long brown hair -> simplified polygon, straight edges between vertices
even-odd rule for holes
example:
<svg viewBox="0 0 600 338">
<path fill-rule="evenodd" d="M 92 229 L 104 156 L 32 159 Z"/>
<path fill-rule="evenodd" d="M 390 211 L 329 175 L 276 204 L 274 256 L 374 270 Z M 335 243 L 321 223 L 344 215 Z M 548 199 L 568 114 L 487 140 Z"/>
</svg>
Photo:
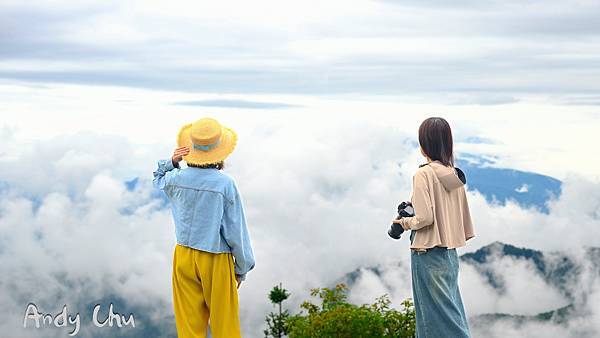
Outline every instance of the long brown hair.
<svg viewBox="0 0 600 338">
<path fill-rule="evenodd" d="M 432 160 L 438 160 L 446 166 L 454 166 L 453 145 L 453 140 L 450 126 L 444 118 L 438 117 L 430 117 L 423 121 L 420 126 L 418 133 L 419 143 L 425 154 Z"/>
</svg>

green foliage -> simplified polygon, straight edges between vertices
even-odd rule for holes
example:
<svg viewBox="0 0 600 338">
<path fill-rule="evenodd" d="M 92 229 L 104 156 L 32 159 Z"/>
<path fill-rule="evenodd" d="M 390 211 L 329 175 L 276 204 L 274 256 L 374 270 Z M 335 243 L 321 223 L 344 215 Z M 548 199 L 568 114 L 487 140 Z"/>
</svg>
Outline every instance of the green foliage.
<svg viewBox="0 0 600 338">
<path fill-rule="evenodd" d="M 274 304 L 280 304 L 288 298 L 290 294 L 289 294 L 287 290 L 282 288 L 281 283 L 279 284 L 281 285 L 275 287 L 270 291 L 269 296 L 270 301 Z"/>
<path fill-rule="evenodd" d="M 281 283 L 273 288 L 270 292 L 268 296 L 273 306 L 278 306 L 279 310 L 278 313 L 269 313 L 266 318 L 267 328 L 268 329 L 264 330 L 265 337 L 270 337 L 280 338 L 285 336 L 288 332 L 288 328 L 287 321 L 290 316 L 288 310 L 282 311 L 282 302 L 286 300 L 290 295 L 287 290 L 282 288 Z"/>
<path fill-rule="evenodd" d="M 311 289 L 311 296 L 320 298 L 321 304 L 316 304 L 306 301 L 300 306 L 303 310 L 299 314 L 286 318 L 286 332 L 290 338 L 348 338 L 359 337 L 363 338 L 374 337 L 380 338 L 385 337 L 414 337 L 415 331 L 415 312 L 410 299 L 405 300 L 402 304 L 403 308 L 400 312 L 390 307 L 391 303 L 387 294 L 377 298 L 373 304 L 366 304 L 359 306 L 347 302 L 347 287 L 343 284 L 339 284 L 333 289 L 325 288 Z"/>
</svg>

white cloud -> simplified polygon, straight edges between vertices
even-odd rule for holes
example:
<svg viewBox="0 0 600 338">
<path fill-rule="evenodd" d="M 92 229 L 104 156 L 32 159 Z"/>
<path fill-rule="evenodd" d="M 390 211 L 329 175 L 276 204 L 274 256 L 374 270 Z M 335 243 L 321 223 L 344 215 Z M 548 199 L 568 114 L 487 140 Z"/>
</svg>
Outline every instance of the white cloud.
<svg viewBox="0 0 600 338">
<path fill-rule="evenodd" d="M 271 310 L 266 294 L 273 285 L 281 282 L 294 293 L 288 305 L 294 308 L 308 296 L 309 288 L 325 286 L 357 267 L 409 261 L 407 241 L 391 241 L 385 233 L 398 200 L 409 198 L 411 177 L 422 158 L 410 142 L 414 136 L 380 120 L 367 118 L 340 120 L 292 115 L 282 117 L 266 112 L 272 119 L 247 118 L 236 124 L 230 115 L 228 124 L 238 130 L 243 139 L 226 168 L 238 181 L 245 201 L 258 264 L 241 291 L 243 324 L 246 332 L 261 332 L 265 313 Z M 63 298 L 79 300 L 52 277 L 63 272 L 70 278 L 91 281 L 83 298 L 110 290 L 133 303 L 170 302 L 170 263 L 174 238 L 170 210 L 157 210 L 158 201 L 149 198 L 152 189 L 149 181 L 157 159 L 169 156 L 172 147 L 166 142 L 151 146 L 133 143 L 127 138 L 108 134 L 81 132 L 21 143 L 17 133 L 6 133 L 4 146 L 11 154 L 3 158 L 2 175 L 14 189 L 2 198 L 0 225 L 3 242 L 1 260 L 6 269 L 2 280 L 18 280 L 17 293 L 5 288 L 0 293 L 16 314 L 24 310 L 24 299 L 49 301 L 53 295 L 32 291 L 37 280 L 44 280 L 50 290 L 63 290 Z M 594 190 L 592 182 L 570 178 L 564 182 L 564 195 L 550 207 L 550 216 L 523 209 L 512 203 L 502 206 L 489 206 L 481 194 L 469 192 L 469 200 L 477 235 L 464 250 L 472 250 L 496 240 L 538 249 L 568 248 L 574 245 L 599 245 L 596 237 L 588 236 L 598 227 L 598 220 L 592 217 L 596 205 L 592 202 L 582 203 L 578 189 Z M 515 280 L 506 298 L 499 297 L 480 285 L 479 278 L 463 268 L 463 294 L 469 310 L 475 313 L 496 309 L 513 310 L 520 304 L 531 313 L 542 307 L 560 303 L 556 295 L 529 307 L 521 296 L 529 293 L 528 284 Z M 395 305 L 410 294 L 408 271 L 399 269 L 383 274 L 384 285 L 391 285 Z M 352 299 L 364 301 L 385 289 L 366 274 L 360 282 L 364 289 L 353 292 Z M 537 280 L 527 274 L 528 267 L 508 264 L 501 269 L 515 271 L 529 282 Z M 135 175 L 142 176 L 138 190 L 128 192 L 121 183 Z M 36 212 L 31 202 L 18 196 L 24 193 L 42 198 Z M 23 168 L 16 163 L 27 163 L 28 179 L 23 181 Z M 134 213 L 122 214 L 117 211 L 128 206 Z M 538 280 L 537 291 L 549 291 Z M 577 228 L 571 227 L 573 216 L 578 218 Z M 24 277 L 25 271 L 36 271 L 34 276 Z M 483 294 L 475 302 L 473 291 Z"/>
<path fill-rule="evenodd" d="M 112 291 L 135 303 L 170 302 L 170 258 L 174 239 L 170 210 L 157 211 L 158 201 L 150 199 L 149 176 L 158 158 L 170 155 L 180 125 L 211 114 L 240 132 L 241 141 L 227 168 L 239 180 L 246 202 L 259 264 L 241 291 L 245 332 L 261 332 L 263 316 L 270 309 L 265 294 L 281 280 L 293 293 L 288 305 L 295 307 L 308 296 L 308 288 L 325 285 L 357 267 L 408 261 L 407 243 L 390 241 L 384 234 L 398 200 L 410 197 L 410 177 L 422 159 L 413 144 L 420 121 L 435 114 L 450 120 L 456 141 L 475 135 L 498 143 L 456 142 L 455 151 L 497 156 L 500 166 L 552 175 L 564 181 L 562 197 L 549 203 L 549 216 L 510 203 L 491 207 L 479 193 L 468 193 L 477 236 L 460 253 L 498 240 L 535 249 L 561 249 L 584 245 L 600 246 L 597 235 L 600 216 L 600 160 L 593 157 L 599 121 L 592 94 L 599 88 L 597 1 L 524 3 L 513 1 L 447 3 L 436 1 L 403 2 L 385 1 L 307 1 L 285 2 L 265 0 L 251 2 L 228 1 L 212 2 L 180 1 L 96 2 L 48 1 L 29 5 L 19 1 L 3 2 L 0 17 L 0 111 L 6 124 L 0 131 L 0 188 L 9 185 L 0 199 L 0 300 L 14 317 L 2 319 L 0 331 L 9 332 L 31 297 L 51 307 L 57 296 L 72 303 Z M 528 314 L 562 301 L 522 264 L 507 261 L 498 267 L 501 273 L 518 272 L 507 295 L 498 296 L 466 265 L 461 268 L 463 295 L 470 312 L 525 309 Z M 408 270 L 390 269 L 378 280 L 366 271 L 350 298 L 364 302 L 390 287 L 395 305 L 410 294 Z M 224 100 L 279 102 L 299 107 L 293 109 L 251 112 L 234 108 L 172 107 L 174 101 Z M 516 329 L 511 323 L 498 323 L 487 335 L 517 336 L 525 332 L 568 336 L 587 323 L 575 323 L 569 328 L 535 325 Z M 535 284 L 534 295 L 549 291 L 551 296 L 538 303 L 526 303 L 530 285 Z M 138 191 L 127 191 L 121 182 L 141 175 Z M 70 290 L 59 279 L 68 277 L 85 290 Z M 595 324 L 600 309 L 591 307 L 591 318 Z M 593 291 L 594 279 L 589 277 L 587 288 Z M 127 214 L 118 213 L 123 206 L 134 212 Z M 43 283 L 50 292 L 38 290 Z"/>
<path fill-rule="evenodd" d="M 530 187 L 526 184 L 524 184 L 518 188 L 515 189 L 515 191 L 520 193 L 524 193 L 528 192 L 528 187 Z"/>
<path fill-rule="evenodd" d="M 524 96 L 536 94 L 571 104 L 588 104 L 567 98 L 597 92 L 598 84 L 597 56 L 600 28 L 594 15 L 598 9 L 597 3 L 584 1 L 566 4 L 560 1 L 538 4 L 488 2 L 474 5 L 470 2 L 442 5 L 438 2 L 353 1 L 351 5 L 341 1 L 285 1 L 262 0 L 252 2 L 230 1 L 211 2 L 171 1 L 167 4 L 155 1 L 70 3 L 51 1 L 37 3 L 35 7 L 21 2 L 2 3 L 4 29 L 8 34 L 0 35 L 1 53 L 0 79 L 12 83 L 76 83 L 208 92 L 312 94 L 366 93 L 395 95 L 409 93 L 420 96 L 460 95 L 460 102 L 479 102 L 481 96 L 505 99 L 483 99 L 484 104 L 502 104 L 521 100 Z"/>
</svg>

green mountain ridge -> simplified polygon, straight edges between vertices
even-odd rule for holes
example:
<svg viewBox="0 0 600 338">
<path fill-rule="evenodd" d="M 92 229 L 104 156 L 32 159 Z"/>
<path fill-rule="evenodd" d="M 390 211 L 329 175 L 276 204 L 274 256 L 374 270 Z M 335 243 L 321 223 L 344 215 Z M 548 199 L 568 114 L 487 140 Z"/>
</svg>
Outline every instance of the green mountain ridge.
<svg viewBox="0 0 600 338">
<path fill-rule="evenodd" d="M 474 326 L 484 326 L 499 321 L 511 321 L 516 327 L 531 322 L 549 322 L 560 325 L 566 324 L 572 319 L 587 315 L 584 309 L 587 300 L 586 291 L 574 287 L 580 283 L 584 273 L 591 273 L 594 279 L 600 277 L 600 247 L 583 247 L 585 262 L 581 262 L 568 253 L 557 251 L 550 251 L 544 252 L 533 249 L 518 247 L 513 245 L 495 241 L 474 251 L 460 256 L 461 263 L 468 264 L 474 267 L 477 272 L 481 274 L 490 286 L 499 294 L 506 292 L 506 280 L 509 276 L 498 275 L 493 268 L 498 259 L 509 257 L 513 259 L 531 262 L 535 272 L 550 286 L 556 289 L 570 301 L 568 305 L 533 315 L 524 315 L 505 313 L 493 313 L 481 314 L 470 317 Z M 363 273 L 369 272 L 380 278 L 383 285 L 389 290 L 391 288 L 382 277 L 387 270 L 408 266 L 408 263 L 397 262 L 390 265 L 380 265 L 368 267 L 360 267 L 344 275 L 338 281 L 346 284 L 351 289 L 356 284 Z"/>
</svg>

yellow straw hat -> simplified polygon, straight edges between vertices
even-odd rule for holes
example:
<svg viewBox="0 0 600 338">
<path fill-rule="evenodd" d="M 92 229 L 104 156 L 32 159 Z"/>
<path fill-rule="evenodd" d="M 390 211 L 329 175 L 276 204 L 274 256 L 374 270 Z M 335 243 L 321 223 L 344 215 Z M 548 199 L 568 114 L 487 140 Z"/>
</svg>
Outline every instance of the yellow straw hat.
<svg viewBox="0 0 600 338">
<path fill-rule="evenodd" d="M 217 163 L 223 161 L 235 148 L 237 141 L 237 134 L 232 130 L 221 125 L 217 120 L 210 118 L 203 118 L 191 123 L 185 124 L 180 130 L 177 139 L 177 143 L 179 147 L 187 146 L 190 150 L 189 154 L 182 157 L 186 162 L 199 165 Z"/>
</svg>

